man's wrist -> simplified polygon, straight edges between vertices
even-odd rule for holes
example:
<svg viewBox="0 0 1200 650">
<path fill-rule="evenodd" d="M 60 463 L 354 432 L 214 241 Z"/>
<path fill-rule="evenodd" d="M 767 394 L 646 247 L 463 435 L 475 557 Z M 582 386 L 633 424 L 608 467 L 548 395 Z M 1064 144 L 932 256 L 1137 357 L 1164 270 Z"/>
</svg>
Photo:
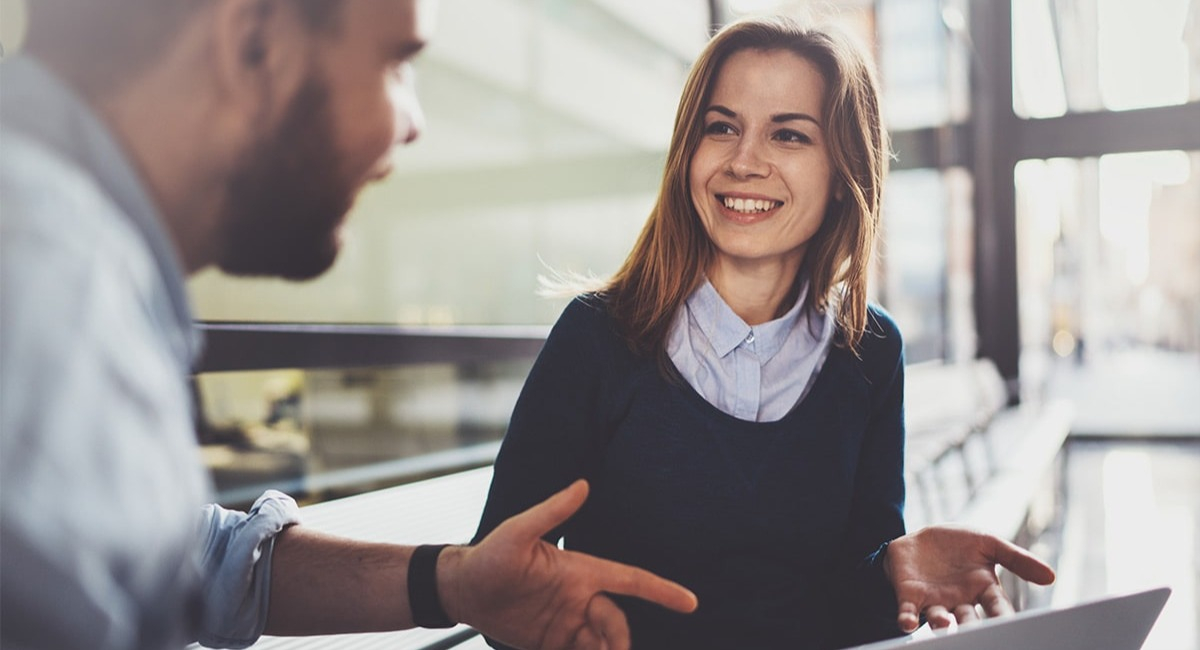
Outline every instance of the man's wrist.
<svg viewBox="0 0 1200 650">
<path fill-rule="evenodd" d="M 448 618 L 457 623 L 466 622 L 461 591 L 461 570 L 464 558 L 470 547 L 452 545 L 446 547 L 439 556 L 436 571 L 436 581 L 442 607 Z"/>
</svg>

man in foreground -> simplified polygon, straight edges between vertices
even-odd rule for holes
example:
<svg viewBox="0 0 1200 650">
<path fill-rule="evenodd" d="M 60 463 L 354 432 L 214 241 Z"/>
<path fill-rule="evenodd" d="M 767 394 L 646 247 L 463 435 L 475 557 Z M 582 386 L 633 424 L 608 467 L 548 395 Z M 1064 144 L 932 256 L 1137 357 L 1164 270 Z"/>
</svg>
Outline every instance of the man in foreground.
<svg viewBox="0 0 1200 650">
<path fill-rule="evenodd" d="M 194 639 L 211 646 L 244 647 L 263 634 L 317 634 L 467 623 L 523 648 L 628 648 L 625 618 L 605 593 L 632 594 L 684 612 L 696 608 L 692 593 L 646 572 L 553 548 L 539 538 L 571 515 L 587 497 L 581 482 L 506 523 L 477 547 L 418 547 L 360 542 L 327 536 L 300 526 L 296 504 L 283 494 L 266 493 L 247 514 L 205 506 L 210 490 L 196 449 L 186 379 L 199 350 L 184 284 L 186 275 L 214 265 L 230 273 L 309 279 L 328 269 L 338 252 L 342 220 L 362 186 L 387 174 L 390 149 L 416 139 L 422 124 L 409 65 L 429 35 L 432 4 L 423 0 L 95 0 L 39 0 L 32 4 L 26 53 L 3 64 L 0 254 L 0 548 L 2 564 L 0 645 L 6 648 L 177 648 Z"/>
</svg>

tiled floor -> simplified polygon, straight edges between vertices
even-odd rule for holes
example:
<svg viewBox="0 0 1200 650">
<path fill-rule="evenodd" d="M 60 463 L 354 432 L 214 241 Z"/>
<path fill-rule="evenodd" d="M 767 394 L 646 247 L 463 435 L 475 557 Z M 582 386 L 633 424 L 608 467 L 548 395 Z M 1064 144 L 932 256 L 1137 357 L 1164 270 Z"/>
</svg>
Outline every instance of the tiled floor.
<svg viewBox="0 0 1200 650">
<path fill-rule="evenodd" d="M 1106 595 L 1162 585 L 1170 586 L 1174 591 L 1143 649 L 1148 650 L 1200 650 L 1200 444 L 1200 440 L 1173 442 L 1138 442 L 1094 441 L 1069 443 L 1067 462 L 1067 494 L 1059 568 L 1059 578 L 1051 593 L 1051 604 L 1065 605 Z"/>
<path fill-rule="evenodd" d="M 1200 650 L 1200 356 L 1171 354 L 1158 351 L 1127 351 L 1088 361 L 1085 366 L 1064 365 L 1054 368 L 1049 377 L 1048 394 L 1070 400 L 1076 405 L 1073 432 L 1087 435 L 1068 442 L 1066 483 L 1067 493 L 1059 553 L 1059 581 L 1047 594 L 1051 604 L 1062 605 L 1157 585 L 1169 585 L 1174 591 L 1143 649 L 1148 650 Z"/>
</svg>

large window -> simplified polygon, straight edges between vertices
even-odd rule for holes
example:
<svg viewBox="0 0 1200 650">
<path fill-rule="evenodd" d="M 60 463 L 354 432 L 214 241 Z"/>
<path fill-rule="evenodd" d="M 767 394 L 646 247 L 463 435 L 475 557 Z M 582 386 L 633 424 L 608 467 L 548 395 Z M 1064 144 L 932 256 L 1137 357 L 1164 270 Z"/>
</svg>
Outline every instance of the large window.
<svg viewBox="0 0 1200 650">
<path fill-rule="evenodd" d="M 890 175 L 885 199 L 880 254 L 880 297 L 904 331 L 907 361 L 912 362 L 939 360 L 954 362 L 974 359 L 976 348 L 973 303 L 971 175 L 961 167 L 943 170 L 929 169 L 898 170 Z"/>
<path fill-rule="evenodd" d="M 1193 351 L 1200 348 L 1200 249 L 1200 152 L 1161 151 L 1114 154 L 1085 159 L 1026 160 L 1017 166 L 1022 335 L 1027 348 L 1082 361 L 1089 355 L 1141 346 Z"/>
<path fill-rule="evenodd" d="M 1182 104 L 1200 99 L 1200 11 L 1191 0 L 1154 0 L 1148 4 L 1123 0 L 1013 0 L 1014 109 L 1022 117 L 1054 117 L 1070 112 L 1132 109 Z"/>
</svg>

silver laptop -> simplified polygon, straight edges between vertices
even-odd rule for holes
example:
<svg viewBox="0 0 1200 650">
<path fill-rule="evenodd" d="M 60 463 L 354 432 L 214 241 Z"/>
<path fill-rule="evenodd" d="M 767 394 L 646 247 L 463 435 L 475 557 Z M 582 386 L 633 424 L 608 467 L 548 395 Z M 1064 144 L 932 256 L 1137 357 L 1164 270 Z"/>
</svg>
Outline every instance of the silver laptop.
<svg viewBox="0 0 1200 650">
<path fill-rule="evenodd" d="M 933 632 L 925 638 L 906 637 L 860 646 L 854 650 L 1070 650 L 1137 650 L 1141 648 L 1170 594 L 1170 588 L 1161 587 L 1153 589 L 1095 600 L 1064 608 L 1025 610 L 1011 616 L 989 619 L 948 632 Z"/>
</svg>

